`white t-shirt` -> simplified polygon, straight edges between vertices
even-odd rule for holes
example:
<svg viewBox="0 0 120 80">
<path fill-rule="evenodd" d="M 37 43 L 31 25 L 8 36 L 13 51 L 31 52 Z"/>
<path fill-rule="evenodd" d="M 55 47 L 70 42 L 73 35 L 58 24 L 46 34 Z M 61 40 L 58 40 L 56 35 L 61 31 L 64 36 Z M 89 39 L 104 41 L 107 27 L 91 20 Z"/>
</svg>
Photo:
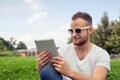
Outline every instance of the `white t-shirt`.
<svg viewBox="0 0 120 80">
<path fill-rule="evenodd" d="M 93 69 L 98 65 L 106 67 L 108 70 L 109 72 L 110 70 L 110 57 L 106 50 L 103 49 L 99 47 L 94 44 L 93 45 L 91 49 L 84 59 L 82 60 L 80 60 L 77 56 L 75 52 L 75 49 L 73 44 L 70 44 L 66 47 L 64 47 L 65 49 L 61 51 L 60 52 L 61 56 L 67 61 L 71 68 L 83 74 L 88 76 L 92 76 L 93 72 Z M 65 76 L 63 76 L 64 80 L 71 80 L 71 79 Z"/>
</svg>

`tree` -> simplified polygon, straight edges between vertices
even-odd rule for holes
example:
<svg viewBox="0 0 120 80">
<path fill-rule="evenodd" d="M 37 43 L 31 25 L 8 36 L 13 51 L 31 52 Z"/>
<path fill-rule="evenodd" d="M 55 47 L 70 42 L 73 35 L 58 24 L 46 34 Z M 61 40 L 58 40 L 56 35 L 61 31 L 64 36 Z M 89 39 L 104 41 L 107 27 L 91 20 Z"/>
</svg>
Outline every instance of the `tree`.
<svg viewBox="0 0 120 80">
<path fill-rule="evenodd" d="M 0 38 L 0 51 L 3 51 L 5 46 L 3 43 L 3 42 Z"/>
<path fill-rule="evenodd" d="M 25 45 L 26 44 L 21 41 L 18 41 L 18 40 L 12 37 L 8 40 L 9 42 L 16 50 L 21 49 L 27 49 L 27 46 Z M 17 43 L 18 42 L 20 43 Z"/>
<path fill-rule="evenodd" d="M 15 48 L 17 47 L 17 40 L 15 39 L 16 38 L 10 37 L 11 38 L 7 41 Z"/>
<path fill-rule="evenodd" d="M 17 40 L 11 37 L 10 40 L 7 41 L 0 37 L 0 51 L 4 51 L 7 50 L 11 51 L 19 49 L 27 49 L 27 46 L 25 45 L 26 44 L 20 41 L 17 45 Z"/>
<path fill-rule="evenodd" d="M 104 15 L 101 20 L 101 24 L 98 24 L 98 28 L 95 30 L 91 36 L 91 41 L 96 44 L 105 49 L 111 54 L 115 53 L 119 53 L 120 51 L 120 44 L 119 46 L 120 40 L 120 20 L 116 20 L 111 22 L 109 22 L 109 20 L 107 16 L 107 13 L 104 13 Z"/>
<path fill-rule="evenodd" d="M 110 48 L 110 46 L 108 46 L 106 42 L 110 39 L 111 35 L 112 28 L 110 27 L 109 23 L 109 19 L 106 12 L 104 12 L 104 14 L 102 18 L 101 17 L 101 22 L 102 23 L 98 24 L 98 28 L 95 30 L 91 36 L 91 41 L 101 47 L 107 50 L 108 52 Z"/>
<path fill-rule="evenodd" d="M 110 53 L 114 53 L 115 54 L 120 53 L 120 20 L 116 20 L 111 23 L 112 30 L 110 39 L 106 42 L 107 44 L 110 48 Z"/>
<path fill-rule="evenodd" d="M 2 48 L 0 50 L 4 50 L 5 49 L 7 48 L 7 50 L 14 50 L 15 48 L 7 41 L 2 38 L 0 38 L 0 45 Z M 4 49 L 2 49 L 3 47 Z"/>
<path fill-rule="evenodd" d="M 17 50 L 20 49 L 27 49 L 27 47 L 24 43 L 20 41 L 17 46 Z"/>
</svg>

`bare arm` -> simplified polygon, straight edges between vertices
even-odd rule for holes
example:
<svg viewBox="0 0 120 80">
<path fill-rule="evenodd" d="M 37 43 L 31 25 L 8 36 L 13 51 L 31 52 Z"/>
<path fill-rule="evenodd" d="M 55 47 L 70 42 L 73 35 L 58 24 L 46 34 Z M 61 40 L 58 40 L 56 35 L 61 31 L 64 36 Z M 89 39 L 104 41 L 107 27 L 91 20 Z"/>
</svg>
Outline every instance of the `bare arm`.
<svg viewBox="0 0 120 80">
<path fill-rule="evenodd" d="M 69 73 L 71 74 L 67 76 L 73 79 L 71 80 L 105 80 L 107 75 L 108 70 L 104 67 L 100 66 L 96 66 L 94 70 L 93 75 L 90 77 L 82 74 L 76 71 L 72 71 L 72 73 Z"/>
<path fill-rule="evenodd" d="M 69 77 L 73 80 L 105 80 L 105 79 L 107 75 L 108 70 L 104 67 L 100 66 L 96 66 L 93 72 L 93 75 L 91 76 L 87 76 L 76 71 L 70 68 L 70 67 L 66 61 L 61 57 L 59 56 L 60 57 L 56 57 L 51 61 L 55 64 L 52 65 L 55 66 L 55 69 L 62 74 Z"/>
</svg>

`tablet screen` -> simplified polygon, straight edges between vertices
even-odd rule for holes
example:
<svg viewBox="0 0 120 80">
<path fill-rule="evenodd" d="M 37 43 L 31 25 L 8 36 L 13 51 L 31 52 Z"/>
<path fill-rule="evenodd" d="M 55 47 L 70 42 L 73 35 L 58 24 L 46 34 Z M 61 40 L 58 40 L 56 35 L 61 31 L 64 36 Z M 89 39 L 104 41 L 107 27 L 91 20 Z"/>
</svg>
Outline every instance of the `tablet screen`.
<svg viewBox="0 0 120 80">
<path fill-rule="evenodd" d="M 35 42 L 37 49 L 41 52 L 45 50 L 47 50 L 51 52 L 52 56 L 52 58 L 58 55 L 58 53 L 57 48 L 53 39 L 43 39 L 45 40 L 41 39 L 43 40 L 35 40 Z"/>
</svg>

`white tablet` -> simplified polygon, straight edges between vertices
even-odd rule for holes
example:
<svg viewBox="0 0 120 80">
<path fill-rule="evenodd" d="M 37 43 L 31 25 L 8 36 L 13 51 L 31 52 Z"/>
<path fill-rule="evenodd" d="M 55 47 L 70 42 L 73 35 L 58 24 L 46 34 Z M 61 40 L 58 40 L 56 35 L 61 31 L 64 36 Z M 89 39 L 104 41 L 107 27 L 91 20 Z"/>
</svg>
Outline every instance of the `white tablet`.
<svg viewBox="0 0 120 80">
<path fill-rule="evenodd" d="M 35 42 L 37 49 L 41 52 L 45 50 L 47 50 L 51 52 L 52 56 L 52 58 L 58 55 L 58 53 L 57 48 L 53 39 L 43 39 L 45 40 L 41 39 L 43 40 L 35 40 Z"/>
</svg>

